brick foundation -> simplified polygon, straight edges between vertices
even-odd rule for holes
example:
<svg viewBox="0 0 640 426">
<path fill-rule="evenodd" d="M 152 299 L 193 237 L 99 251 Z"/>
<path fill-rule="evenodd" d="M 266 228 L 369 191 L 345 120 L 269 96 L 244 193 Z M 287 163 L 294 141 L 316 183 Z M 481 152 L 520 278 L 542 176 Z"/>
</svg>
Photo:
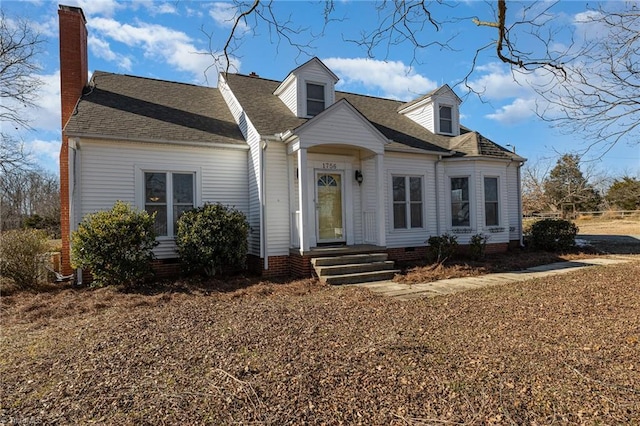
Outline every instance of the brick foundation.
<svg viewBox="0 0 640 426">
<path fill-rule="evenodd" d="M 266 278 L 285 277 L 291 276 L 290 260 L 290 256 L 270 256 L 268 259 L 268 269 L 264 270 L 264 259 L 254 255 L 248 255 L 247 260 L 248 268 L 250 272 L 254 273 Z"/>
<path fill-rule="evenodd" d="M 315 272 L 311 264 L 311 257 L 307 255 L 305 257 L 299 253 L 292 253 L 289 257 L 290 261 L 290 265 L 291 275 L 297 278 L 302 278 L 314 276 Z"/>
<path fill-rule="evenodd" d="M 407 261 L 411 261 L 422 260 L 427 258 L 427 246 L 422 246 L 420 247 L 396 248 L 391 248 L 386 250 L 389 260 L 404 262 Z"/>
<path fill-rule="evenodd" d="M 151 265 L 156 279 L 170 279 L 178 277 L 182 271 L 182 266 L 178 259 L 164 259 L 162 260 L 156 260 L 152 261 Z"/>
</svg>

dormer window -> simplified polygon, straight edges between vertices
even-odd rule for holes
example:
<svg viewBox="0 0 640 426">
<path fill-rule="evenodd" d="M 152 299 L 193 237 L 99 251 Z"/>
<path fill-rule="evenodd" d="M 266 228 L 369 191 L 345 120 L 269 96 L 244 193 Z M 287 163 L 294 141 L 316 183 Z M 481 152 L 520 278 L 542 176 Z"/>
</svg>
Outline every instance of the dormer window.
<svg viewBox="0 0 640 426">
<path fill-rule="evenodd" d="M 452 106 L 439 106 L 439 127 L 440 133 L 453 134 L 453 121 Z"/>
<path fill-rule="evenodd" d="M 306 83 L 307 95 L 307 116 L 316 116 L 325 109 L 325 89 L 324 85 L 310 83 Z"/>
</svg>

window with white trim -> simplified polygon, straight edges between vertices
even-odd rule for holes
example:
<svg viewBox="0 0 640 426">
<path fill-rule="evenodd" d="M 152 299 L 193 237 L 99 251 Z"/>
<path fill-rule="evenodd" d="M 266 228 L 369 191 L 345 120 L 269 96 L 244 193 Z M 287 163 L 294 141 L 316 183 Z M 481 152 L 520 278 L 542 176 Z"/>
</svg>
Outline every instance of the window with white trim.
<svg viewBox="0 0 640 426">
<path fill-rule="evenodd" d="M 393 219 L 394 229 L 398 229 L 423 228 L 423 207 L 422 176 L 392 176 L 393 208 Z"/>
<path fill-rule="evenodd" d="M 499 226 L 499 209 L 498 186 L 498 177 L 485 177 L 484 180 L 485 213 L 485 226 Z"/>
<path fill-rule="evenodd" d="M 307 105 L 307 116 L 315 116 L 322 112 L 325 108 L 325 86 L 323 85 L 311 83 L 306 83 Z"/>
<path fill-rule="evenodd" d="M 177 230 L 176 225 L 178 219 L 184 212 L 195 207 L 195 173 L 167 172 L 153 172 L 149 171 L 144 173 L 144 207 L 147 212 L 152 213 L 156 213 L 155 222 L 155 230 L 157 236 L 174 236 Z"/>
<path fill-rule="evenodd" d="M 439 106 L 439 129 L 440 133 L 444 133 L 451 134 L 453 133 L 453 108 L 450 106 Z"/>
<path fill-rule="evenodd" d="M 470 226 L 470 213 L 469 190 L 469 177 L 453 177 L 451 180 L 451 225 L 455 227 L 458 226 Z"/>
</svg>

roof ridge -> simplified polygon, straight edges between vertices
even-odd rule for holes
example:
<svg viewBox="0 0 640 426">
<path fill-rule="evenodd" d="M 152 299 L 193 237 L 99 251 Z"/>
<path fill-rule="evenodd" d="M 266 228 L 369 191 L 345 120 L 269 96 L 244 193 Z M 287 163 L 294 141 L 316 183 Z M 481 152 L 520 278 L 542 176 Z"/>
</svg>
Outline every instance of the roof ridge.
<svg viewBox="0 0 640 426">
<path fill-rule="evenodd" d="M 134 78 L 160 82 L 166 83 L 177 84 L 206 89 L 218 89 L 214 87 L 192 83 L 188 83 L 179 81 L 175 81 L 157 78 L 136 75 L 128 74 L 117 73 L 99 70 L 94 70 L 92 77 L 97 73 L 118 76 Z"/>
</svg>

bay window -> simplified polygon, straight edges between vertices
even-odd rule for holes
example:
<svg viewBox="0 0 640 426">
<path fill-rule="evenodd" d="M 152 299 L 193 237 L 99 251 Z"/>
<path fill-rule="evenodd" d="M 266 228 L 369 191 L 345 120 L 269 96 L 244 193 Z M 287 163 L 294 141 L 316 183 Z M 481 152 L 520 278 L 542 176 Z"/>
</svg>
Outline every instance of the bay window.
<svg viewBox="0 0 640 426">
<path fill-rule="evenodd" d="M 498 177 L 485 177 L 484 180 L 485 212 L 485 226 L 499 226 L 499 212 L 498 189 Z"/>
<path fill-rule="evenodd" d="M 469 190 L 469 177 L 456 177 L 451 179 L 451 216 L 452 220 L 451 225 L 455 227 L 458 226 L 470 226 L 470 213 Z"/>
</svg>

